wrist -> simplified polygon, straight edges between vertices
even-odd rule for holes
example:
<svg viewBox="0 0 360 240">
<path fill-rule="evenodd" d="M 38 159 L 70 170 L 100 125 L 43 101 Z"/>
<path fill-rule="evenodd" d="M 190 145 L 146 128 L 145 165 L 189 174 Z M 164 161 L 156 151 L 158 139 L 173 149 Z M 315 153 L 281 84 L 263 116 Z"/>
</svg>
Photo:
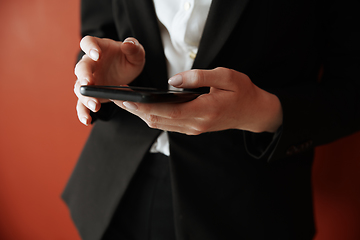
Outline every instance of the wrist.
<svg viewBox="0 0 360 240">
<path fill-rule="evenodd" d="M 275 133 L 283 123 L 283 115 L 281 103 L 277 96 L 261 89 L 259 89 L 258 105 L 259 107 L 256 112 L 253 127 L 249 131 L 257 133 L 266 132 Z"/>
<path fill-rule="evenodd" d="M 283 123 L 283 113 L 281 103 L 279 99 L 276 95 L 269 93 L 270 100 L 271 104 L 269 104 L 268 123 L 267 121 L 268 124 L 265 130 L 267 132 L 275 133 Z"/>
</svg>

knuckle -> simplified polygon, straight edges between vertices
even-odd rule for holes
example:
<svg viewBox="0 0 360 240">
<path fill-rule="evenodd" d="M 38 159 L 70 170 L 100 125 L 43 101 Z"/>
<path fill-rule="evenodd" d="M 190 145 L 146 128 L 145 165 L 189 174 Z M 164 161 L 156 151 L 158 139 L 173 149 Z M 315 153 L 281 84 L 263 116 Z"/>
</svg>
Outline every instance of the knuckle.
<svg viewBox="0 0 360 240">
<path fill-rule="evenodd" d="M 210 123 L 216 122 L 222 115 L 222 108 L 219 106 L 218 106 L 215 104 L 213 108 L 210 108 L 206 113 L 205 112 L 201 118 L 202 124 L 208 125 Z"/>
<path fill-rule="evenodd" d="M 223 77 L 222 81 L 223 80 L 229 82 L 233 80 L 234 78 L 233 74 L 233 70 L 222 67 L 218 67 L 220 68 L 215 69 L 220 72 Z"/>
<path fill-rule="evenodd" d="M 220 115 L 219 111 L 212 111 L 208 113 L 207 114 L 207 115 L 202 117 L 202 118 L 197 120 L 197 122 L 192 125 L 192 129 L 198 134 L 199 134 L 211 131 L 212 128 L 214 124 L 215 123 L 217 122 L 221 115 Z"/>
<path fill-rule="evenodd" d="M 186 131 L 186 135 L 196 136 L 201 134 L 204 133 L 195 129 L 193 129 L 189 130 L 187 133 Z"/>
<path fill-rule="evenodd" d="M 153 129 L 157 128 L 157 117 L 152 115 L 148 116 L 147 115 L 144 119 L 145 123 L 147 124 L 149 128 L 153 128 Z"/>
<path fill-rule="evenodd" d="M 237 72 L 231 69 L 226 68 L 222 67 L 217 67 L 219 68 L 215 68 L 215 71 L 218 71 L 220 76 L 221 76 L 221 81 L 226 83 L 229 84 L 233 83 L 236 78 L 237 80 L 238 76 L 235 75 Z"/>
<path fill-rule="evenodd" d="M 87 52 L 92 48 L 96 48 L 97 42 L 97 38 L 92 36 L 86 36 L 82 38 L 80 42 L 80 47 L 85 53 L 89 53 Z"/>
<path fill-rule="evenodd" d="M 80 87 L 76 85 L 74 88 L 74 93 L 79 100 L 81 98 L 80 91 L 79 92 Z"/>
<path fill-rule="evenodd" d="M 206 124 L 205 124 L 203 120 L 199 120 L 198 118 L 198 120 L 192 123 L 188 126 L 189 132 L 189 134 L 193 135 L 197 135 L 207 132 L 208 128 Z"/>
<path fill-rule="evenodd" d="M 224 69 L 224 67 L 217 67 L 213 70 L 218 71 L 223 71 Z"/>
<path fill-rule="evenodd" d="M 195 83 L 197 85 L 201 85 L 204 81 L 204 75 L 203 70 L 195 69 L 193 71 L 192 69 L 192 74 L 193 72 L 192 77 L 193 83 Z"/>
<path fill-rule="evenodd" d="M 74 73 L 77 77 L 79 69 L 79 65 L 81 61 L 79 61 L 75 66 L 74 71 Z"/>
<path fill-rule="evenodd" d="M 198 134 L 204 133 L 208 131 L 209 127 L 205 124 L 201 124 L 195 127 L 194 128 L 193 130 Z"/>
<path fill-rule="evenodd" d="M 157 123 L 158 123 L 159 119 L 158 116 L 150 114 L 148 114 L 147 116 L 146 114 L 146 118 L 145 116 L 147 122 L 149 123 L 147 124 L 153 125 Z"/>
<path fill-rule="evenodd" d="M 91 36 L 86 36 L 82 38 L 80 42 L 80 46 L 82 46 L 88 42 L 91 38 Z"/>
<path fill-rule="evenodd" d="M 175 109 L 171 109 L 173 110 L 169 112 L 169 118 L 172 119 L 177 119 L 181 117 L 181 110 L 177 109 L 179 108 L 173 108 Z"/>
<path fill-rule="evenodd" d="M 82 104 L 79 100 L 76 105 L 76 110 L 79 114 L 82 109 L 82 105 L 81 107 Z"/>
<path fill-rule="evenodd" d="M 75 66 L 74 70 L 74 74 L 77 76 L 79 76 L 84 66 L 84 64 L 83 60 L 80 60 Z"/>
<path fill-rule="evenodd" d="M 156 124 L 150 122 L 146 122 L 149 128 L 153 128 L 153 129 L 157 128 Z"/>
<path fill-rule="evenodd" d="M 80 45 L 80 47 L 85 53 L 84 49 L 85 51 L 85 47 L 87 42 L 89 38 L 89 36 L 86 36 L 82 38 L 79 45 Z"/>
</svg>

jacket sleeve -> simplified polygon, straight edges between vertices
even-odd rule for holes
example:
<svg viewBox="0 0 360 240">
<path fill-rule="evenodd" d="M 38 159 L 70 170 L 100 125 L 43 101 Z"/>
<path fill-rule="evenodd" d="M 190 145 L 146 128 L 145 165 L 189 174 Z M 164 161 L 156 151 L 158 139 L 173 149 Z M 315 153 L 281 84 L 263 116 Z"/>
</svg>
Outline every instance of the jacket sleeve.
<svg viewBox="0 0 360 240">
<path fill-rule="evenodd" d="M 331 4 L 332 0 L 325 9 L 327 18 L 321 20 L 322 25 L 320 29 L 323 40 L 321 52 L 322 58 L 322 71 L 318 82 L 304 84 L 291 87 L 274 89 L 270 91 L 279 97 L 283 110 L 283 124 L 280 132 L 271 138 L 249 133 L 245 133 L 245 140 L 247 144 L 247 150 L 258 158 L 265 158 L 269 163 L 310 150 L 317 146 L 328 143 L 353 133 L 360 129 L 360 79 L 359 75 L 360 65 L 360 16 L 357 12 L 360 7 L 359 1 L 350 0 Z M 260 141 L 265 141 L 267 146 L 256 150 L 253 146 Z"/>
<path fill-rule="evenodd" d="M 115 40 L 119 40 L 113 16 L 112 0 L 100 0 L 102 1 L 94 0 L 83 0 L 81 3 L 81 36 L 83 37 L 87 35 L 94 36 L 102 38 L 107 37 L 105 38 L 110 38 Z"/>
</svg>

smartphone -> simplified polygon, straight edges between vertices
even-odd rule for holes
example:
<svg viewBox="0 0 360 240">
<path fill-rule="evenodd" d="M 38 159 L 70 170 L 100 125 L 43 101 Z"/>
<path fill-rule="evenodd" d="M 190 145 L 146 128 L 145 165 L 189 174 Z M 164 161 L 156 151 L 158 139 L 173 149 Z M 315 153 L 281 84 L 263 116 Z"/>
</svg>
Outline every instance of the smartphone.
<svg viewBox="0 0 360 240">
<path fill-rule="evenodd" d="M 191 101 L 197 97 L 202 93 L 185 90 L 184 91 L 178 90 L 163 90 L 152 88 L 137 87 L 127 86 L 112 86 L 88 85 L 84 85 L 80 87 L 80 92 L 82 95 L 91 97 L 118 100 L 137 102 L 148 103 L 158 103 L 162 102 L 173 103 L 177 103 Z"/>
</svg>

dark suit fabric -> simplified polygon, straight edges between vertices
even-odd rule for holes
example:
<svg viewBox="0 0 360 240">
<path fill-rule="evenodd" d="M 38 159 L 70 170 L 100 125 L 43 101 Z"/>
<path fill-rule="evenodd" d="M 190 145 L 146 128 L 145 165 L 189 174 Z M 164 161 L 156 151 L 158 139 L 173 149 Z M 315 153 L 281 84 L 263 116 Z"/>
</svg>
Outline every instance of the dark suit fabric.
<svg viewBox="0 0 360 240">
<path fill-rule="evenodd" d="M 213 0 L 208 18 L 193 67 L 199 69 L 230 68 L 247 74 L 256 85 L 279 96 L 283 109 L 283 125 L 278 137 L 262 145 L 265 134 L 255 134 L 238 130 L 229 130 L 190 136 L 177 133 L 169 133 L 171 158 L 170 162 L 173 192 L 175 224 L 177 239 L 217 240 L 222 239 L 275 239 L 279 240 L 312 239 L 315 232 L 312 209 L 311 170 L 314 147 L 353 133 L 359 129 L 359 75 L 360 63 L 358 1 L 346 0 L 340 2 L 320 0 Z M 150 128 L 138 118 L 110 104 L 105 104 L 96 118 L 91 134 L 62 196 L 70 209 L 72 217 L 83 239 L 96 240 L 101 238 L 118 204 L 139 164 L 160 132 Z M 151 0 L 82 0 L 82 34 L 122 40 L 130 36 L 136 37 L 143 45 L 146 51 L 146 65 L 143 72 L 132 85 L 167 88 L 166 63 L 153 4 Z"/>
</svg>

